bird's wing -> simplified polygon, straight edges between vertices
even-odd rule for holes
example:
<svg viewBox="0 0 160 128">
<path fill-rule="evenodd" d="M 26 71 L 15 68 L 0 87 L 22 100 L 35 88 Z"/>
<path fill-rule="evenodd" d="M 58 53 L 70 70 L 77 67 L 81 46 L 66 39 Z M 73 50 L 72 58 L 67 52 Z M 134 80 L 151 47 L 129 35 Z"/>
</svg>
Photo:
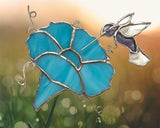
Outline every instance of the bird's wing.
<svg viewBox="0 0 160 128">
<path fill-rule="evenodd" d="M 144 23 L 130 24 L 129 25 L 122 27 L 119 31 L 120 33 L 126 37 L 133 37 L 137 35 L 143 31 L 145 29 L 152 23 L 148 22 L 142 22 Z"/>
<path fill-rule="evenodd" d="M 117 23 L 118 24 L 121 26 L 127 25 L 127 24 L 131 23 L 132 18 L 134 14 L 135 13 L 132 13 L 128 14 L 120 19 Z"/>
</svg>

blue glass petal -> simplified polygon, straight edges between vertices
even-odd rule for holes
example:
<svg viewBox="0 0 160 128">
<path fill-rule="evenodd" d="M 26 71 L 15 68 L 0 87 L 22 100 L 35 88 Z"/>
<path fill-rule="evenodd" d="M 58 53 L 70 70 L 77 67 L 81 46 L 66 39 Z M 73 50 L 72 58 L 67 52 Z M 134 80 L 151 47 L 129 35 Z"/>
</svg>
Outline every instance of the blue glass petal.
<svg viewBox="0 0 160 128">
<path fill-rule="evenodd" d="M 51 98 L 62 91 L 64 91 L 64 87 L 61 86 L 52 82 L 42 73 L 41 74 L 41 78 L 39 82 L 39 85 L 36 97 L 34 101 L 33 105 L 36 110 L 39 109 L 40 106 L 42 105 Z"/>
<path fill-rule="evenodd" d="M 29 48 L 30 53 L 30 57 L 33 59 L 34 59 L 41 54 L 45 52 L 60 52 L 60 50 L 56 43 L 48 36 L 46 34 L 42 33 L 34 33 L 32 34 L 31 34 L 29 39 L 26 41 L 28 42 L 26 42 Z"/>
<path fill-rule="evenodd" d="M 74 67 L 67 61 L 63 58 L 59 57 L 58 55 L 48 54 L 46 55 L 45 55 L 39 58 L 36 62 L 39 67 L 53 80 L 58 81 L 66 85 L 67 86 L 73 91 L 79 94 L 83 93 L 82 92 L 81 82 L 78 74 Z"/>
<path fill-rule="evenodd" d="M 70 51 L 67 51 L 63 53 L 64 54 L 61 54 L 70 60 L 78 67 L 80 66 L 80 62 L 79 58 L 74 52 Z"/>
<path fill-rule="evenodd" d="M 99 94 L 105 90 L 109 88 L 110 88 L 110 81 L 114 73 L 114 69 L 113 68 L 110 64 L 106 63 L 91 63 L 87 64 L 84 64 L 80 72 L 81 73 L 81 77 L 82 77 L 85 89 L 86 94 L 89 96 L 94 96 Z"/>
<path fill-rule="evenodd" d="M 81 56 L 83 61 L 92 60 L 104 60 L 106 57 L 106 53 L 104 49 L 99 45 L 98 41 L 96 41 L 88 47 L 82 51 L 81 49 L 85 47 L 88 44 L 95 39 L 95 37 L 91 37 L 87 32 L 82 29 L 77 29 L 79 30 L 76 30 L 75 36 L 73 44 L 73 49 L 77 51 Z"/>
<path fill-rule="evenodd" d="M 68 48 L 69 48 L 71 39 L 72 33 L 73 28 L 69 24 L 61 22 L 59 23 L 53 23 L 51 22 L 49 26 L 45 28 L 39 29 L 47 32 L 55 38 L 59 43 L 63 49 Z"/>
</svg>

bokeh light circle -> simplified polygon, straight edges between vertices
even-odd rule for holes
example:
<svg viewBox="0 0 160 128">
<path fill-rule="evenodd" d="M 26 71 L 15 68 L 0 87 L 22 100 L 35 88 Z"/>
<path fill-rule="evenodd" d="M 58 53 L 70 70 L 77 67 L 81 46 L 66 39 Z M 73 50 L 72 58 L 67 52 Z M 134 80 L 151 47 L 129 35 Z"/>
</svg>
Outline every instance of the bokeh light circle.
<svg viewBox="0 0 160 128">
<path fill-rule="evenodd" d="M 134 90 L 133 92 L 132 90 L 131 96 L 133 100 L 137 101 L 141 99 L 142 97 L 142 95 L 140 91 L 138 90 Z"/>
<path fill-rule="evenodd" d="M 113 105 L 108 105 L 106 106 L 105 106 L 102 112 L 102 115 L 107 115 L 107 117 L 106 118 L 102 118 L 104 122 L 110 125 L 115 124 L 118 118 L 118 116 L 119 118 L 121 113 L 119 108 Z"/>
<path fill-rule="evenodd" d="M 28 128 L 27 124 L 21 121 L 20 121 L 16 122 L 16 124 L 14 126 L 14 128 Z"/>
<path fill-rule="evenodd" d="M 71 106 L 69 110 L 70 114 L 75 115 L 77 112 L 77 108 L 73 106 Z"/>
<path fill-rule="evenodd" d="M 62 106 L 65 108 L 69 108 L 70 104 L 70 99 L 68 98 L 63 98 L 61 102 Z"/>
</svg>

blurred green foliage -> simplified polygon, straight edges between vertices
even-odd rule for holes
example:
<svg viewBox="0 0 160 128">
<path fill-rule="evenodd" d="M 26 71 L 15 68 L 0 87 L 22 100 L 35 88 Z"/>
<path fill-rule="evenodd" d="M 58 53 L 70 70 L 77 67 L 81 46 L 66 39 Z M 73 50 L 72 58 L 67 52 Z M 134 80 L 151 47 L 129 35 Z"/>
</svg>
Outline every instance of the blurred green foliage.
<svg viewBox="0 0 160 128">
<path fill-rule="evenodd" d="M 160 102 L 159 98 L 160 82 L 159 78 L 160 74 L 160 67 L 157 67 L 154 63 L 154 57 L 152 58 L 153 60 L 148 66 L 144 67 L 138 67 L 132 64 L 128 63 L 126 54 L 128 51 L 120 47 L 114 55 L 111 55 L 112 60 L 111 61 L 116 72 L 114 77 L 111 83 L 111 89 L 105 92 L 101 95 L 97 97 L 91 99 L 95 106 L 103 106 L 102 114 L 107 117 L 99 117 L 91 105 L 87 100 L 83 104 L 79 99 L 79 97 L 71 92 L 65 92 L 58 97 L 50 124 L 50 128 L 156 128 L 160 127 Z M 50 113 L 54 98 L 47 103 L 37 112 L 35 112 L 32 103 L 36 94 L 38 84 L 39 76 L 39 72 L 37 68 L 34 71 L 26 73 L 27 77 L 27 85 L 23 93 L 21 95 L 20 91 L 22 88 L 15 80 L 15 76 L 18 74 L 22 74 L 22 68 L 24 63 L 29 60 L 28 49 L 24 42 L 27 38 L 26 28 L 19 28 L 15 29 L 10 26 L 6 27 L 0 27 L 0 128 L 28 128 L 32 126 L 34 128 L 44 128 L 47 120 Z M 155 55 L 156 57 L 159 55 Z"/>
</svg>

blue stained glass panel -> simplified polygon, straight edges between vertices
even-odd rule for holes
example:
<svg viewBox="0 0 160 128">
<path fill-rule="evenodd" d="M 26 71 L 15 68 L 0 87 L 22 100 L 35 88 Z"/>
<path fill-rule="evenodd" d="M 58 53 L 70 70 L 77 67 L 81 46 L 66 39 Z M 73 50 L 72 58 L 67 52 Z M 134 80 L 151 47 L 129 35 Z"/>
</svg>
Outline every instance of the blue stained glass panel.
<svg viewBox="0 0 160 128">
<path fill-rule="evenodd" d="M 110 64 L 104 63 L 91 63 L 87 64 L 84 64 L 80 72 L 81 73 L 81 77 L 82 77 L 85 89 L 86 94 L 89 96 L 93 96 L 97 95 L 101 93 L 105 90 L 109 88 L 110 88 L 110 81 L 114 73 L 114 70 Z"/>
<path fill-rule="evenodd" d="M 40 108 L 42 104 L 43 104 L 51 98 L 58 94 L 62 91 L 67 89 L 72 91 L 79 95 L 84 94 L 88 96 L 95 96 L 101 93 L 110 87 L 110 81 L 114 73 L 114 71 L 111 65 L 105 62 L 107 56 L 105 51 L 100 45 L 98 41 L 96 41 L 88 47 L 82 51 L 81 49 L 95 39 L 95 37 L 90 36 L 85 30 L 77 28 L 73 34 L 73 27 L 72 25 L 62 22 L 59 23 L 51 23 L 47 28 L 42 28 L 36 32 L 30 35 L 29 39 L 26 42 L 29 48 L 30 52 L 30 56 L 33 61 L 37 64 L 42 73 L 36 98 L 34 102 L 34 106 L 36 110 Z M 84 85 L 84 90 L 83 88 Z"/>
<path fill-rule="evenodd" d="M 69 59 L 70 60 L 78 67 L 80 66 L 80 60 L 78 59 L 80 59 L 74 52 L 70 51 L 67 51 L 62 54 L 62 55 Z"/>
<path fill-rule="evenodd" d="M 49 26 L 45 28 L 39 29 L 47 32 L 57 40 L 63 49 L 68 48 L 69 48 L 70 43 L 71 39 L 72 33 L 73 28 L 69 24 L 61 22 L 59 23 L 55 23 L 51 22 Z"/>
<path fill-rule="evenodd" d="M 75 35 L 75 37 L 73 43 L 73 49 L 77 51 L 80 55 L 81 56 L 83 61 L 92 60 L 102 60 L 106 58 L 106 53 L 104 49 L 99 45 L 98 41 L 96 41 L 88 47 L 86 49 L 82 50 L 81 49 L 85 47 L 88 44 L 96 38 L 91 36 L 88 33 L 82 29 L 77 29 Z"/>
<path fill-rule="evenodd" d="M 39 58 L 36 62 L 38 66 L 39 67 L 52 79 L 56 81 L 58 81 L 64 84 L 70 88 L 70 89 L 79 94 L 82 94 L 81 82 L 77 72 L 75 69 L 69 62 L 62 58 L 56 55 L 46 54 L 48 55 L 45 55 Z"/>
<path fill-rule="evenodd" d="M 27 43 L 28 47 L 29 47 L 30 55 L 31 58 L 34 59 L 41 54 L 45 52 L 60 52 L 60 50 L 58 46 L 53 41 L 50 37 L 43 33 L 34 33 L 32 34 L 31 34 L 29 39 L 28 39 L 26 43 Z"/>
<path fill-rule="evenodd" d="M 56 94 L 61 92 L 61 91 L 65 90 L 65 88 L 59 85 L 52 82 L 42 73 L 41 74 L 41 78 L 39 82 L 39 85 L 36 97 L 34 101 L 33 105 L 36 110 L 40 108 L 39 107 L 45 103 L 48 99 L 52 98 L 52 96 L 56 95 Z"/>
</svg>

